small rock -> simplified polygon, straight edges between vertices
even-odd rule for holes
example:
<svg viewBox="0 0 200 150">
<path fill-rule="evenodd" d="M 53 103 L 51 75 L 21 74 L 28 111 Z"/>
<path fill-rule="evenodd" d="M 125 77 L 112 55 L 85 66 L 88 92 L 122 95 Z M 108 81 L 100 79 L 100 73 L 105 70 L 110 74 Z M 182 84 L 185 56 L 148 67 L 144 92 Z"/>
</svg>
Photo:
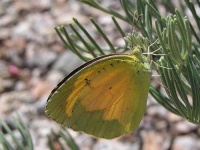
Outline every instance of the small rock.
<svg viewBox="0 0 200 150">
<path fill-rule="evenodd" d="M 112 18 L 108 15 L 103 16 L 99 17 L 98 23 L 103 25 L 107 25 L 110 24 L 108 25 L 112 24 Z"/>
<path fill-rule="evenodd" d="M 0 27 L 3 27 L 8 26 L 14 23 L 14 21 L 15 23 L 18 17 L 15 15 L 5 15 L 1 17 L 0 18 Z"/>
<path fill-rule="evenodd" d="M 0 2 L 0 16 L 5 15 L 6 11 L 7 6 L 8 8 L 9 3 L 7 3 L 4 1 L 5 2 Z"/>
<path fill-rule="evenodd" d="M 116 45 L 120 47 L 123 47 L 125 44 L 125 42 L 123 38 L 121 36 L 119 39 L 118 37 L 115 41 Z"/>
<path fill-rule="evenodd" d="M 4 54 L 6 58 L 10 61 L 10 65 L 18 67 L 16 66 L 22 66 L 23 62 L 23 61 L 20 56 L 18 51 L 17 51 L 14 49 L 10 49 L 8 50 L 7 50 L 5 54 Z"/>
<path fill-rule="evenodd" d="M 9 38 L 10 36 L 10 29 L 9 29 L 5 27 L 1 27 L 0 30 L 0 40 L 4 40 Z"/>
<path fill-rule="evenodd" d="M 82 64 L 83 64 L 83 61 L 80 60 L 80 58 L 70 51 L 67 51 L 63 53 L 57 60 L 53 66 L 53 69 L 62 71 L 63 73 L 67 75 L 68 74 Z"/>
<path fill-rule="evenodd" d="M 47 76 L 47 81 L 53 84 L 55 84 L 55 87 L 64 77 L 64 76 L 61 72 L 53 70 L 49 71 L 49 72 Z"/>
<path fill-rule="evenodd" d="M 0 78 L 10 78 L 11 75 L 9 69 L 8 65 L 5 61 L 1 61 L 0 59 Z"/>
<path fill-rule="evenodd" d="M 33 31 L 34 31 L 42 37 L 46 35 L 49 35 L 47 36 L 54 34 L 55 32 L 53 28 L 55 26 L 55 22 L 52 16 L 48 13 L 44 13 L 41 15 L 40 13 L 36 13 L 32 15 L 31 14 L 28 16 L 32 18 L 27 20 L 32 24 L 32 27 Z M 42 39 L 42 41 L 46 42 L 46 39 Z M 36 40 L 35 38 L 36 42 L 38 37 L 34 37 L 36 38 Z M 38 42 L 40 42 L 39 40 Z M 55 36 L 54 37 L 55 39 Z"/>
<path fill-rule="evenodd" d="M 4 45 L 10 49 L 13 49 L 18 51 L 19 54 L 20 52 L 20 54 L 24 52 L 26 45 L 27 44 L 25 39 L 21 38 L 11 38 L 13 39 L 9 39 L 4 41 Z"/>
<path fill-rule="evenodd" d="M 35 117 L 30 123 L 29 126 L 33 141 L 34 141 L 34 147 L 36 149 L 35 147 L 38 147 L 38 149 L 42 149 L 41 148 L 46 150 L 50 149 L 47 146 L 47 136 L 50 135 L 52 130 L 56 132 L 58 132 L 60 128 L 60 126 L 56 123 L 55 123 L 49 119 L 44 119 L 48 117 L 42 118 Z"/>
<path fill-rule="evenodd" d="M 32 5 L 34 6 L 34 10 L 35 9 L 38 11 L 45 11 L 49 9 L 50 9 L 51 5 L 52 5 L 51 1 L 47 0 L 40 0 L 40 2 L 34 1 L 32 1 Z"/>
<path fill-rule="evenodd" d="M 158 120 L 160 121 L 155 121 L 155 124 L 154 128 L 159 131 L 166 131 L 168 128 L 168 124 L 167 120 Z"/>
<path fill-rule="evenodd" d="M 23 82 L 20 80 L 16 82 L 15 85 L 15 91 L 20 91 L 28 89 L 27 88 L 27 84 L 26 86 L 25 82 Z"/>
<path fill-rule="evenodd" d="M 163 107 L 159 105 L 152 105 L 150 106 L 149 106 L 147 110 L 147 114 L 151 116 L 157 116 L 165 118 L 167 116 L 168 112 L 168 110 L 167 110 Z"/>
<path fill-rule="evenodd" d="M 12 37 L 17 37 L 26 38 L 28 39 L 32 33 L 31 30 L 32 32 L 31 27 L 32 29 L 30 22 L 29 22 L 26 20 L 19 22 L 18 24 L 13 27 L 11 33 L 12 31 Z"/>
<path fill-rule="evenodd" d="M 32 87 L 31 92 L 32 94 L 34 99 L 37 100 L 44 96 L 48 96 L 50 92 L 54 87 L 50 82 L 46 81 L 38 80 L 37 84 L 36 82 L 35 85 Z"/>
<path fill-rule="evenodd" d="M 85 23 L 87 19 L 89 22 L 88 18 L 85 17 L 85 16 L 78 14 L 73 11 L 74 12 L 69 13 L 68 16 L 69 17 L 66 17 L 66 13 L 60 14 L 56 19 L 56 24 L 61 25 L 65 25 L 70 23 L 74 23 L 73 22 L 72 18 L 76 18 L 79 22 L 83 24 L 84 23 Z"/>
<path fill-rule="evenodd" d="M 168 149 L 169 147 L 170 142 L 168 138 L 167 139 L 166 134 L 164 135 L 159 132 L 160 133 L 153 131 L 145 132 L 145 130 L 142 134 L 143 140 L 144 138 L 143 150 L 159 150 Z"/>
<path fill-rule="evenodd" d="M 182 120 L 183 120 L 183 118 L 173 113 L 169 112 L 167 117 L 170 122 L 178 122 Z"/>
<path fill-rule="evenodd" d="M 34 104 L 35 109 L 37 110 L 37 114 L 42 116 L 43 115 L 45 114 L 45 109 L 47 102 L 47 100 L 48 96 L 45 96 L 41 97 L 39 100 L 38 98 L 38 102 L 37 100 Z"/>
<path fill-rule="evenodd" d="M 66 48 L 60 43 L 54 43 L 53 45 L 52 43 L 51 50 L 57 53 L 63 52 Z"/>
<path fill-rule="evenodd" d="M 25 55 L 26 63 L 29 67 L 40 66 L 42 68 L 46 68 L 46 66 L 53 62 L 57 56 L 55 52 L 50 51 L 49 49 L 43 47 L 39 47 L 39 46 L 32 43 L 29 43 L 27 46 L 27 47 Z"/>
<path fill-rule="evenodd" d="M 30 82 L 31 74 L 32 72 L 30 71 L 34 71 L 29 69 L 30 68 L 22 68 L 24 69 L 20 69 L 20 79 L 26 84 L 28 84 Z"/>
<path fill-rule="evenodd" d="M 4 80 L 0 78 L 0 93 L 7 91 L 13 90 L 14 86 L 14 81 L 10 79 L 4 79 Z"/>
<path fill-rule="evenodd" d="M 0 116 L 5 116 L 3 115 L 10 114 L 13 110 L 17 111 L 21 106 L 22 102 L 31 102 L 32 100 L 32 99 L 31 95 L 29 91 L 23 91 L 17 92 L 14 91 L 10 92 L 4 93 L 0 95 Z"/>
<path fill-rule="evenodd" d="M 193 130 L 197 128 L 197 125 L 196 125 L 185 120 L 183 120 L 173 125 L 173 129 L 172 129 L 174 134 L 185 134 L 189 133 Z"/>
<path fill-rule="evenodd" d="M 93 149 L 96 150 L 105 150 L 103 149 L 108 150 L 132 150 L 133 148 L 133 147 L 137 149 L 139 147 L 137 144 L 137 146 L 135 145 L 134 147 L 132 143 L 128 143 L 124 144 L 119 142 L 116 140 L 105 140 L 101 139 L 103 140 L 99 140 L 97 144 L 96 143 Z"/>
<path fill-rule="evenodd" d="M 23 11 L 27 12 L 28 11 L 32 9 L 33 8 L 31 4 L 30 6 L 30 2 L 24 1 L 12 1 L 14 2 L 12 6 L 13 6 L 13 7 L 17 14 L 18 13 L 19 13 Z"/>
<path fill-rule="evenodd" d="M 172 146 L 172 150 L 199 150 L 200 148 L 200 144 L 199 139 L 197 139 L 191 136 L 180 136 L 176 137 Z"/>
</svg>

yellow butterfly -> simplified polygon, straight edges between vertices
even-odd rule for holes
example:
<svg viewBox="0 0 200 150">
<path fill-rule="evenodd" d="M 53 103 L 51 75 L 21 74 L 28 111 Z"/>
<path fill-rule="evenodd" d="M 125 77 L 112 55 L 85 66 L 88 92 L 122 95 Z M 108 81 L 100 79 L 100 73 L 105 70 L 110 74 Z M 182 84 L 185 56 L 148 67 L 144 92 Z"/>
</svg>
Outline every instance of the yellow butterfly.
<svg viewBox="0 0 200 150">
<path fill-rule="evenodd" d="M 130 55 L 126 54 L 113 54 L 100 57 L 86 63 L 76 69 L 63 79 L 51 93 L 48 100 L 45 112 L 50 118 L 63 125 L 76 131 L 82 131 L 96 137 L 110 139 L 126 134 L 130 133 L 137 128 L 145 111 L 148 92 L 150 84 L 150 79 L 151 73 L 149 61 L 147 59 L 142 53 L 140 47 L 136 47 Z"/>
</svg>

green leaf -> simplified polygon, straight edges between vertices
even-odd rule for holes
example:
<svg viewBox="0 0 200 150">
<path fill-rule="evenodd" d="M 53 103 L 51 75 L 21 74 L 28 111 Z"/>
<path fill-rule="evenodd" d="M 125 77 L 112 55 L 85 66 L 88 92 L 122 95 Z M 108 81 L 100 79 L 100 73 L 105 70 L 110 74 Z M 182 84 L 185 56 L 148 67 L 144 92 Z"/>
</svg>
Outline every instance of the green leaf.
<svg viewBox="0 0 200 150">
<path fill-rule="evenodd" d="M 6 122 L 1 119 L 0 118 L 0 123 L 7 133 L 9 135 L 10 135 L 14 143 L 14 145 L 7 140 L 5 136 L 7 136 L 1 132 L 3 131 L 0 131 L 0 145 L 2 145 L 4 149 L 8 150 L 17 149 L 24 150 L 28 149 L 29 150 L 33 150 L 33 144 L 31 136 L 27 127 L 23 122 L 20 117 L 21 116 L 17 115 L 12 123 L 14 127 L 14 129 L 20 133 L 21 137 L 20 141 L 18 136 L 17 138 L 13 133 L 13 132 L 10 128 L 6 123 Z"/>
</svg>

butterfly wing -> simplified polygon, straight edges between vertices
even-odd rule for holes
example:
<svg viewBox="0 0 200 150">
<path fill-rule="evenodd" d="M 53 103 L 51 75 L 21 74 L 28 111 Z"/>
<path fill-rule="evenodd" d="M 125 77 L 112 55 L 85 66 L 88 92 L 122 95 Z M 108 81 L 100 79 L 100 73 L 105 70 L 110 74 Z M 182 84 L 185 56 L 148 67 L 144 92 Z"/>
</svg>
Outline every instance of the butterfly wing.
<svg viewBox="0 0 200 150">
<path fill-rule="evenodd" d="M 138 127 L 146 107 L 146 102 L 150 81 L 150 69 L 143 64 L 145 63 L 136 57 L 125 55 L 113 55 L 100 58 L 98 61 L 89 62 L 80 69 L 76 70 L 73 74 L 66 78 L 50 96 L 46 108 L 46 112 L 50 118 L 61 124 L 78 131 L 82 131 L 95 136 L 109 139 L 117 137 L 124 134 L 129 133 Z"/>
</svg>

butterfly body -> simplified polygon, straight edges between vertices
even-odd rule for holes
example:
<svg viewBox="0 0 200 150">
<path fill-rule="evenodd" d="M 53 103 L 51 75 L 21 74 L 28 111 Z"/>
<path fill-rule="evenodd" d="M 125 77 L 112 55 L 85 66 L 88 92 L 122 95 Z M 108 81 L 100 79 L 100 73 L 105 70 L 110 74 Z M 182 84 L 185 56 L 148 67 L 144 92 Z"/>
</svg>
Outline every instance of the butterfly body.
<svg viewBox="0 0 200 150">
<path fill-rule="evenodd" d="M 136 51 L 132 55 L 122 54 L 113 54 L 100 57 L 88 62 L 75 70 L 60 82 L 56 88 L 52 92 L 48 99 L 48 102 L 46 108 L 46 114 L 55 121 L 76 131 L 82 131 L 97 137 L 110 139 L 129 133 L 137 128 L 145 111 L 146 105 L 146 101 L 150 84 L 150 79 L 151 73 L 149 64 L 146 57 Z"/>
</svg>

